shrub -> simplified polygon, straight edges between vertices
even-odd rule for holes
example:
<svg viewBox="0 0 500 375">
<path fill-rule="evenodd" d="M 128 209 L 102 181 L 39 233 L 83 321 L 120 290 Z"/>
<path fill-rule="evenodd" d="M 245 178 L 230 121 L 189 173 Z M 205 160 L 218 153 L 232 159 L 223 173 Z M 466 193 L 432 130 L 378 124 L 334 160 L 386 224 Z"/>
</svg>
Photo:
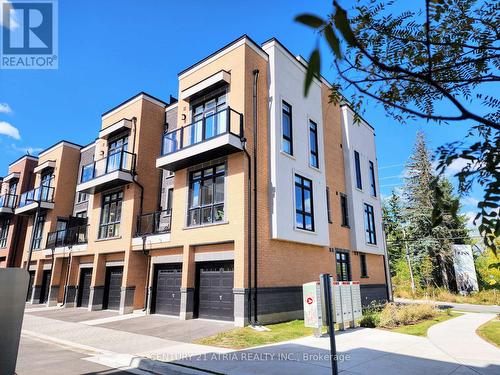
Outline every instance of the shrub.
<svg viewBox="0 0 500 375">
<path fill-rule="evenodd" d="M 422 320 L 431 318 L 436 316 L 438 313 L 437 309 L 432 304 L 404 305 L 398 305 L 394 303 L 388 303 L 380 313 L 380 319 L 379 326 L 382 327 L 390 328 L 417 323 Z"/>
<path fill-rule="evenodd" d="M 379 326 L 380 322 L 380 314 L 376 312 L 370 311 L 370 312 L 363 314 L 362 318 L 360 319 L 359 323 L 361 327 L 372 328 Z"/>
</svg>

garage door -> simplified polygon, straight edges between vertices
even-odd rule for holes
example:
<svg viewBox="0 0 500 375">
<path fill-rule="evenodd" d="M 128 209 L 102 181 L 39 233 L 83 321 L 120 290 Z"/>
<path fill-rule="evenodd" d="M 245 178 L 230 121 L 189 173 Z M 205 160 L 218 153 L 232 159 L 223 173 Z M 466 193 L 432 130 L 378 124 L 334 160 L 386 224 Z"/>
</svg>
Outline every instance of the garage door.
<svg viewBox="0 0 500 375">
<path fill-rule="evenodd" d="M 89 303 L 90 291 L 91 282 L 92 276 L 92 268 L 82 268 L 80 272 L 80 278 L 79 282 L 78 291 L 77 307 L 87 307 Z"/>
<path fill-rule="evenodd" d="M 198 282 L 197 293 L 198 317 L 202 318 L 222 320 L 234 320 L 234 299 L 233 295 L 234 273 L 233 262 L 227 262 L 223 263 L 197 263 L 198 270 L 197 275 Z"/>
<path fill-rule="evenodd" d="M 122 265 L 118 267 L 106 267 L 106 279 L 104 293 L 103 309 L 118 310 L 120 306 L 121 290 L 123 270 Z"/>
<path fill-rule="evenodd" d="M 167 265 L 157 265 L 155 268 L 155 276 L 153 288 L 153 312 L 158 314 L 179 315 L 180 311 L 180 300 L 181 293 L 180 293 L 182 274 L 182 264 L 169 264 Z"/>
</svg>

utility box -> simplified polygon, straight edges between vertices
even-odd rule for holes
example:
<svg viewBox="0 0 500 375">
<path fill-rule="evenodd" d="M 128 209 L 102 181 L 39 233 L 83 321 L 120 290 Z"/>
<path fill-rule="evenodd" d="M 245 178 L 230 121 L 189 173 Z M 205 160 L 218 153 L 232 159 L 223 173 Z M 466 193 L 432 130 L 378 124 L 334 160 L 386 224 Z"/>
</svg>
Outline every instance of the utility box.
<svg viewBox="0 0 500 375">
<path fill-rule="evenodd" d="M 0 328 L 1 336 L 0 343 L 0 375 L 11 375 L 15 373 L 21 331 L 28 286 L 29 274 L 25 269 L 13 268 L 0 269 Z"/>
</svg>

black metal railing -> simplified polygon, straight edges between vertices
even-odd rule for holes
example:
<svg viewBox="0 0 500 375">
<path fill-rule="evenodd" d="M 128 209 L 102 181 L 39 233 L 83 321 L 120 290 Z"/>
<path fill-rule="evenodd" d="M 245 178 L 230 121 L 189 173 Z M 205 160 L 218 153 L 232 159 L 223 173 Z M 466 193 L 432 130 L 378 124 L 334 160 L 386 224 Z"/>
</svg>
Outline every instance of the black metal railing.
<svg viewBox="0 0 500 375">
<path fill-rule="evenodd" d="M 171 231 L 171 219 L 172 213 L 170 208 L 166 210 L 149 213 L 137 217 L 137 223 L 136 236 L 140 237 L 141 236 L 153 234 L 168 233 Z"/>
<path fill-rule="evenodd" d="M 47 237 L 46 248 L 53 248 L 74 245 L 83 244 L 87 243 L 87 237 L 88 225 L 80 225 L 82 226 L 73 227 L 57 231 L 49 232 Z"/>
<path fill-rule="evenodd" d="M 11 194 L 0 195 L 0 207 L 13 209 L 16 205 L 17 199 L 17 195 Z"/>
<path fill-rule="evenodd" d="M 52 203 L 54 198 L 54 188 L 46 186 L 41 186 L 32 190 L 25 192 L 20 195 L 17 207 L 21 208 L 25 206 L 34 202 L 45 202 Z"/>
<path fill-rule="evenodd" d="M 105 157 L 83 166 L 81 172 L 80 184 L 81 183 L 87 182 L 101 176 L 117 171 L 133 172 L 135 169 L 136 155 L 125 150 L 113 151 Z"/>
<path fill-rule="evenodd" d="M 238 137 L 243 137 L 243 115 L 227 106 L 225 109 L 218 111 L 190 124 L 173 130 L 164 134 L 162 144 L 162 156 L 170 154 L 199 143 L 206 141 L 224 134 L 232 134 Z"/>
</svg>

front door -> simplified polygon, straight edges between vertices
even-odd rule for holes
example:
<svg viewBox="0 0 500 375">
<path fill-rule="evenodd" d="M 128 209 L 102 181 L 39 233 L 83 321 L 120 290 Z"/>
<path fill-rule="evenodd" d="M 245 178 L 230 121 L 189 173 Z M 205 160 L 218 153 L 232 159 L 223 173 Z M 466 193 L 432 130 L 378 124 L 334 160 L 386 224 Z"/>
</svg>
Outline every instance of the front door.
<svg viewBox="0 0 500 375">
<path fill-rule="evenodd" d="M 44 270 L 43 273 L 42 278 L 42 282 L 40 294 L 39 303 L 42 304 L 46 303 L 48 299 L 49 287 L 50 289 L 51 271 L 49 270 Z"/>
<path fill-rule="evenodd" d="M 80 276 L 78 290 L 77 303 L 77 307 L 87 307 L 89 303 L 90 291 L 91 282 L 92 276 L 92 268 L 82 268 L 80 271 Z"/>
</svg>

